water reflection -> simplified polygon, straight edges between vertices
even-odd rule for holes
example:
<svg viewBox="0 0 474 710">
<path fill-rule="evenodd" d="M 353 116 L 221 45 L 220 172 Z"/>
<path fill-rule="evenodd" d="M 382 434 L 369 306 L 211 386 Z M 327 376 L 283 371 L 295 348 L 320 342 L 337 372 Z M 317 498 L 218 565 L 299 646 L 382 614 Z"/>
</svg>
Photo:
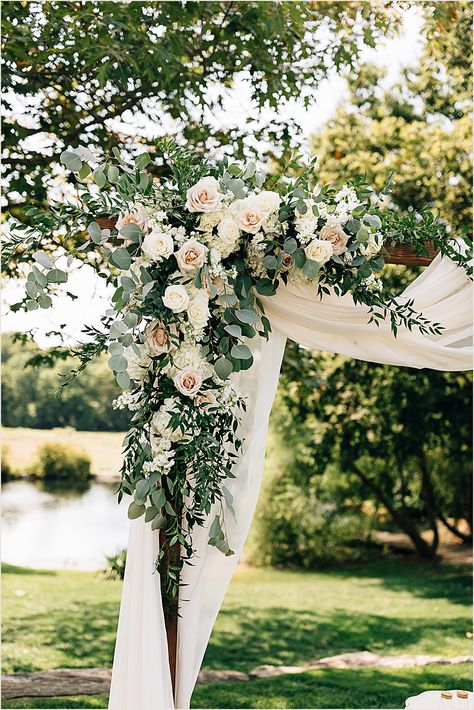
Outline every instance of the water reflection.
<svg viewBox="0 0 474 710">
<path fill-rule="evenodd" d="M 105 557 L 125 546 L 127 541 L 128 523 L 125 503 L 118 507 L 115 493 L 116 485 L 96 482 L 83 484 L 81 488 L 23 481 L 13 481 L 2 485 L 2 557 L 5 562 L 32 567 L 58 569 L 64 568 L 85 569 L 101 569 L 104 565 Z"/>
</svg>

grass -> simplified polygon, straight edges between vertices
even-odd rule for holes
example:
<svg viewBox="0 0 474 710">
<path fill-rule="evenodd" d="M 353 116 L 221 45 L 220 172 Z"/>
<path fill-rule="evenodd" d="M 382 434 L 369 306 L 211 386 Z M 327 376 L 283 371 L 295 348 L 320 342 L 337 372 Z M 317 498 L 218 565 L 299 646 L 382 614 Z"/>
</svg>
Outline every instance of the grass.
<svg viewBox="0 0 474 710">
<path fill-rule="evenodd" d="M 71 428 L 60 428 L 48 430 L 21 428 L 9 428 L 3 427 L 1 431 L 2 435 L 2 443 L 6 446 L 8 459 L 14 471 L 23 474 L 33 462 L 36 456 L 37 449 L 44 443 L 64 443 L 86 451 L 90 456 L 92 463 L 92 471 L 95 475 L 108 476 L 117 475 L 122 462 L 121 447 L 124 434 L 120 432 L 91 432 L 77 431 Z"/>
<path fill-rule="evenodd" d="M 260 664 L 301 664 L 313 659 L 344 652 L 366 650 L 386 654 L 412 653 L 453 656 L 470 654 L 471 596 L 468 568 L 392 560 L 385 560 L 333 570 L 309 572 L 239 568 L 233 580 L 214 630 L 203 667 L 249 671 Z M 40 572 L 7 566 L 3 576 L 4 625 L 3 630 L 3 664 L 6 673 L 66 667 L 87 667 L 110 666 L 112 658 L 121 584 L 104 580 L 89 572 Z M 335 708 L 402 707 L 405 697 L 429 688 L 469 686 L 470 667 L 464 664 L 457 666 L 434 666 L 410 669 L 326 670 L 264 680 L 197 687 L 194 695 L 193 708 Z M 105 695 L 91 698 L 19 701 L 2 704 L 6 708 L 83 708 L 106 707 Z"/>
<path fill-rule="evenodd" d="M 453 667 L 438 665 L 427 668 L 395 670 L 359 669 L 355 671 L 341 670 L 325 670 L 265 680 L 255 680 L 248 683 L 237 682 L 197 687 L 193 697 L 192 707 L 196 709 L 217 708 L 403 708 L 405 699 L 412 695 L 437 688 L 460 688 L 467 689 L 471 687 L 470 668 L 466 666 Z M 107 695 L 95 696 L 79 696 L 72 698 L 47 698 L 5 702 L 3 708 L 107 708 Z"/>
</svg>

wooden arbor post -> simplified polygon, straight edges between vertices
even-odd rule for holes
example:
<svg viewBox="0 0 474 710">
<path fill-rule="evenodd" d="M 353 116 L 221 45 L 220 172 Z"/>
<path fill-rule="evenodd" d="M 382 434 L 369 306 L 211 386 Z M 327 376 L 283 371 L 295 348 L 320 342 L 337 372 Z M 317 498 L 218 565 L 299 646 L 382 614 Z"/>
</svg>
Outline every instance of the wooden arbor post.
<svg viewBox="0 0 474 710">
<path fill-rule="evenodd" d="M 166 630 L 170 671 L 173 693 L 176 700 L 177 643 L 178 639 L 179 599 L 170 597 L 164 590 L 162 585 L 162 601 Z M 385 247 L 388 252 L 388 257 L 385 257 L 385 263 L 412 266 L 428 266 L 437 254 L 431 242 L 426 242 L 425 247 L 428 255 L 419 255 L 408 246 L 398 244 L 390 247 Z M 163 529 L 160 533 L 160 546 L 165 545 L 166 552 L 162 562 L 166 573 L 167 565 L 179 562 L 180 556 L 180 547 L 178 543 L 169 548 Z M 104 217 L 96 220 L 100 227 L 104 229 L 114 229 L 117 219 Z"/>
</svg>

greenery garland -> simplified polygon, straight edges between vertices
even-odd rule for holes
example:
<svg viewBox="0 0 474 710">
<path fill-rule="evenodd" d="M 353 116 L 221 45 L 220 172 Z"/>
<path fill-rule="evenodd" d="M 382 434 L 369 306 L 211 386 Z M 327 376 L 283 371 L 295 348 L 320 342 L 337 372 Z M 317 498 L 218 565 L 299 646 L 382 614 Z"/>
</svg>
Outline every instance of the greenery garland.
<svg viewBox="0 0 474 710">
<path fill-rule="evenodd" d="M 379 274 L 384 268 L 385 245 L 395 242 L 410 245 L 417 253 L 424 253 L 427 239 L 468 271 L 466 251 L 450 236 L 447 226 L 428 211 L 402 215 L 387 201 L 390 184 L 378 195 L 360 177 L 339 188 L 315 184 L 315 160 L 303 166 L 296 155 L 286 167 L 284 175 L 267 179 L 252 162 L 243 167 L 224 159 L 212 165 L 170 140 L 157 143 L 157 155 L 169 176 L 158 183 L 145 170 L 152 158 L 143 152 L 131 166 L 117 150 L 105 163 L 95 164 L 94 157 L 86 148 L 69 149 L 62 154 L 61 163 L 76 176 L 77 200 L 72 204 L 52 204 L 49 212 L 29 210 L 30 225 L 18 224 L 4 248 L 8 259 L 33 263 L 27 276 L 25 298 L 12 308 L 32 310 L 51 307 L 51 293 L 66 282 L 75 257 L 97 259 L 103 265 L 99 274 L 115 285 L 112 304 L 102 319 L 102 329 L 86 328 L 87 341 L 77 352 L 81 363 L 73 375 L 84 369 L 93 357 L 108 349 L 109 364 L 124 392 L 114 404 L 134 413 L 125 440 L 119 500 L 126 494 L 132 497 L 127 514 L 133 519 L 144 515 L 146 523 L 167 533 L 156 562 L 160 570 L 169 545 L 181 547 L 180 559 L 164 566 L 166 592 L 176 597 L 182 564 L 193 557 L 193 528 L 204 525 L 213 512 L 208 541 L 226 555 L 232 554 L 226 534 L 225 510 L 232 512 L 232 495 L 226 486 L 242 447 L 238 424 L 246 402 L 232 384 L 231 374 L 252 367 L 253 359 L 248 343 L 256 335 L 267 338 L 271 329 L 261 297 L 272 297 L 279 286 L 293 280 L 315 285 L 315 295 L 350 293 L 355 302 L 367 306 L 370 322 L 389 320 L 394 336 L 400 326 L 430 334 L 439 334 L 443 328 L 415 311 L 412 300 L 400 299 L 386 288 Z M 63 248 L 50 255 L 42 249 L 42 241 L 52 230 L 85 235 L 81 247 L 70 249 L 66 235 Z"/>
</svg>

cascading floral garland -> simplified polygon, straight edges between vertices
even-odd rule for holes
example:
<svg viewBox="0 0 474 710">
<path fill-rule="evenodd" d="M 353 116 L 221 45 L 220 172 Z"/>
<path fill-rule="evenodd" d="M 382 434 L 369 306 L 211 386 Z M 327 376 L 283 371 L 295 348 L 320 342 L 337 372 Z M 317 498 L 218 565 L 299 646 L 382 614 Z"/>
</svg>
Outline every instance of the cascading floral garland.
<svg viewBox="0 0 474 710">
<path fill-rule="evenodd" d="M 389 318 L 394 335 L 400 325 L 427 333 L 440 333 L 442 327 L 425 319 L 408 300 L 397 300 L 377 274 L 384 268 L 384 244 L 401 241 L 422 254 L 427 239 L 466 269 L 467 258 L 449 237 L 447 227 L 429 212 L 404 215 L 387 205 L 388 186 L 379 196 L 361 179 L 349 182 L 340 189 L 314 184 L 315 160 L 302 168 L 296 156 L 288 165 L 285 175 L 267 180 L 252 162 L 243 167 L 224 159 L 213 166 L 171 141 L 161 141 L 156 148 L 168 177 L 156 181 L 144 170 L 152 158 L 146 153 L 138 156 L 133 166 L 118 153 L 93 169 L 94 157 L 84 148 L 66 150 L 61 162 L 77 176 L 78 202 L 53 205 L 48 213 L 32 209 L 29 214 L 33 226 L 20 225 L 5 250 L 14 258 L 18 251 L 31 253 L 34 263 L 27 277 L 25 299 L 13 308 L 48 308 L 52 303 L 49 292 L 68 279 L 61 266 L 65 249 L 49 255 L 41 249 L 42 237 L 57 229 L 85 235 L 83 245 L 68 251 L 67 266 L 82 252 L 91 252 L 107 266 L 102 274 L 116 285 L 112 305 L 102 320 L 103 329 L 85 329 L 90 338 L 77 353 L 81 361 L 77 373 L 98 353 L 109 350 L 109 364 L 124 391 L 114 405 L 132 411 L 131 426 L 125 438 L 119 497 L 132 496 L 127 513 L 132 520 L 143 515 L 154 530 L 162 529 L 167 533 L 156 562 L 159 570 L 168 546 L 179 545 L 181 555 L 164 569 L 166 591 L 176 597 L 181 566 L 193 556 L 193 529 L 213 515 L 208 542 L 227 555 L 232 554 L 225 532 L 225 509 L 232 511 L 232 496 L 226 485 L 243 444 L 239 436 L 239 416 L 246 404 L 231 382 L 231 374 L 252 367 L 253 358 L 247 342 L 257 335 L 267 338 L 271 328 L 260 296 L 271 297 L 280 285 L 292 280 L 315 284 L 315 298 L 332 290 L 339 295 L 351 293 L 355 302 L 367 305 L 371 322 Z"/>
</svg>

